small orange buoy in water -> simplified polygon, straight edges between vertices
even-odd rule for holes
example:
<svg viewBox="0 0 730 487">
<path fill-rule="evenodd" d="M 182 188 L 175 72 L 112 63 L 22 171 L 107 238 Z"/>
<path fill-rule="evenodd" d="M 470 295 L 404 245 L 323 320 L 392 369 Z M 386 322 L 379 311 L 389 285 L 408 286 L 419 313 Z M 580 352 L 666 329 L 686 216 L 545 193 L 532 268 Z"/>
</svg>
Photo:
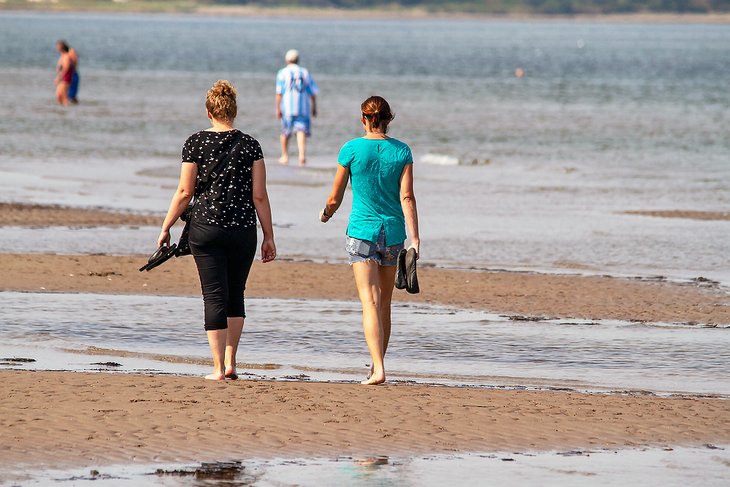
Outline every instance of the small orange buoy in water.
<svg viewBox="0 0 730 487">
<path fill-rule="evenodd" d="M 520 68 L 516 68 L 518 69 L 515 69 L 515 76 L 518 78 L 522 78 L 525 74 L 525 73 L 524 69 Z"/>
</svg>

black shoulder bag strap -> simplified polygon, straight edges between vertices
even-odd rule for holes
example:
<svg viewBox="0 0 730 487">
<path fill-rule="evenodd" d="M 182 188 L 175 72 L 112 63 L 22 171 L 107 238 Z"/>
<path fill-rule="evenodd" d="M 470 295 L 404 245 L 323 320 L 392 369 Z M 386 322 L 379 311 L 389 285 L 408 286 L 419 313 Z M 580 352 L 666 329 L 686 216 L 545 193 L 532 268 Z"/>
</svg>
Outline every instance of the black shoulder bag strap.
<svg viewBox="0 0 730 487">
<path fill-rule="evenodd" d="M 197 203 L 199 199 L 197 195 L 202 195 L 209 189 L 213 181 L 217 178 L 218 174 L 215 171 L 226 161 L 220 160 L 211 169 L 208 174 L 208 177 L 204 184 L 199 191 L 195 191 L 196 195 L 193 202 L 189 204 L 180 217 L 184 221 L 186 222 L 181 234 L 175 253 L 176 257 L 192 254 L 189 243 L 189 233 L 192 217 L 193 208 Z"/>
</svg>

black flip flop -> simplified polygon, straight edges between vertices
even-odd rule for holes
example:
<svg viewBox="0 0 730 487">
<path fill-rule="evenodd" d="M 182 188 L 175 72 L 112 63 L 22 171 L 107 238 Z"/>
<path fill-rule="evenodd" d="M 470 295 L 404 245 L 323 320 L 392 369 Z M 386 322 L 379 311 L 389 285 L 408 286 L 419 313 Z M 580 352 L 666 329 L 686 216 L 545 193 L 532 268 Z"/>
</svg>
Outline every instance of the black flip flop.
<svg viewBox="0 0 730 487">
<path fill-rule="evenodd" d="M 405 263 L 406 253 L 407 253 L 405 249 L 401 249 L 397 257 L 397 271 L 395 283 L 395 287 L 398 289 L 405 289 L 407 285 L 406 276 L 406 267 Z"/>
<path fill-rule="evenodd" d="M 416 266 L 417 254 L 415 248 L 411 248 L 407 250 L 405 257 L 405 269 L 406 291 L 411 294 L 417 294 L 420 290 L 418 282 Z"/>
<path fill-rule="evenodd" d="M 148 263 L 143 266 L 139 270 L 140 272 L 149 271 L 154 268 L 160 265 L 175 255 L 177 248 L 177 244 L 173 244 L 170 246 L 161 246 L 152 254 L 148 260 Z"/>
</svg>

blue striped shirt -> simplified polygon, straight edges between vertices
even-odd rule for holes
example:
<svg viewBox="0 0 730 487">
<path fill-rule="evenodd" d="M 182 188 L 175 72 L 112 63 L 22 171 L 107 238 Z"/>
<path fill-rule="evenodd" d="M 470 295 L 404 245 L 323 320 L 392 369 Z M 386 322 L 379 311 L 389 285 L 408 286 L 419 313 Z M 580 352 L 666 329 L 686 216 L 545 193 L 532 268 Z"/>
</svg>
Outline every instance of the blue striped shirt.
<svg viewBox="0 0 730 487">
<path fill-rule="evenodd" d="M 296 64 L 289 64 L 277 73 L 276 84 L 276 93 L 282 95 L 281 106 L 282 115 L 288 118 L 302 116 L 309 117 L 311 110 L 311 97 L 318 93 L 318 88 L 315 82 L 310 75 L 307 69 L 303 68 Z"/>
</svg>

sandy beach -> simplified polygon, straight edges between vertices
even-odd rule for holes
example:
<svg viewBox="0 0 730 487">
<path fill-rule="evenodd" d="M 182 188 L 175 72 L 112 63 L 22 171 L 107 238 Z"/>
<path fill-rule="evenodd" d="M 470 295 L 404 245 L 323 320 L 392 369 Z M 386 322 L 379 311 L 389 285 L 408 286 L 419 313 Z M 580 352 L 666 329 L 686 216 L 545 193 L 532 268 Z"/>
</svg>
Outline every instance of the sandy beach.
<svg viewBox="0 0 730 487">
<path fill-rule="evenodd" d="M 2 371 L 0 467 L 17 469 L 28 464 L 52 468 L 123 463 L 204 461 L 256 457 L 333 456 L 343 454 L 407 454 L 482 451 L 536 451 L 730 443 L 730 403 L 724 399 L 696 396 L 666 398 L 647 394 L 608 395 L 555 391 L 492 390 L 397 384 L 370 389 L 356 384 L 253 381 L 209 383 L 197 377 L 102 373 L 7 371 Z M 456 270 L 424 266 L 420 269 L 421 295 L 396 294 L 396 300 L 484 310 L 524 319 L 539 317 L 638 320 L 712 324 L 730 324 L 730 300 L 726 292 L 709 282 L 673 283 L 664 281 L 475 270 Z M 6 291 L 178 295 L 199 295 L 199 286 L 192 257 L 176 259 L 149 273 L 137 272 L 148 256 L 27 254 L 0 254 L 4 276 L 0 289 Z M 246 295 L 253 297 L 304 298 L 357 300 L 349 267 L 344 264 L 280 261 L 254 265 Z M 0 225 L 154 225 L 160 217 L 34 206 L 0 205 Z"/>
<path fill-rule="evenodd" d="M 730 442 L 730 402 L 708 398 L 663 398 L 639 395 L 602 395 L 539 391 L 495 391 L 427 386 L 397 385 L 369 388 L 354 384 L 240 381 L 212 383 L 195 378 L 139 375 L 4 371 L 0 373 L 4 393 L 0 399 L 2 440 L 0 466 L 42 465 L 52 467 L 122 463 L 206 461 L 261 457 L 303 456 L 314 457 L 356 454 L 384 455 L 478 451 L 519 451 L 589 449 L 652 446 L 719 444 Z"/>
</svg>

